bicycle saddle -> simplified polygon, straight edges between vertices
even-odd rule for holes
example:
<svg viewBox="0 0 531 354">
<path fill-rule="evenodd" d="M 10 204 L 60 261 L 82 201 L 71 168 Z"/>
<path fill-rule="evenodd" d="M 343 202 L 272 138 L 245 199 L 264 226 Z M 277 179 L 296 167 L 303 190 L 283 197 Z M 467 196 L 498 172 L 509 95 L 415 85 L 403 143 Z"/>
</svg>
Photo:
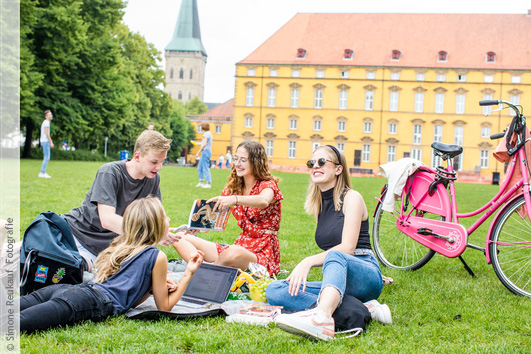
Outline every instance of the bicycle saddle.
<svg viewBox="0 0 531 354">
<path fill-rule="evenodd" d="M 451 158 L 452 158 L 459 155 L 463 152 L 463 150 L 462 146 L 456 145 L 451 145 L 439 142 L 433 142 L 431 145 L 432 148 L 442 154 L 446 155 Z"/>
</svg>

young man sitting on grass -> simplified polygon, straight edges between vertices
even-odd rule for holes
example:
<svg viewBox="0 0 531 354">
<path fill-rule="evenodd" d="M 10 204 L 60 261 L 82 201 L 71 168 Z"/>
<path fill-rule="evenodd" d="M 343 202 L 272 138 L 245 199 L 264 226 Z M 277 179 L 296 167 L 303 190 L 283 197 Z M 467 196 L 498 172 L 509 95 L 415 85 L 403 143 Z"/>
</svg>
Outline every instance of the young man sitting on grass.
<svg viewBox="0 0 531 354">
<path fill-rule="evenodd" d="M 170 148 L 171 141 L 158 132 L 151 130 L 146 130 L 137 138 L 132 159 L 112 162 L 103 165 L 98 171 L 92 185 L 80 207 L 74 208 L 68 213 L 63 215 L 71 228 L 79 252 L 87 264 L 86 270 L 90 271 L 94 270 L 94 263 L 98 254 L 109 246 L 115 237 L 122 233 L 122 217 L 129 204 L 138 199 L 153 195 L 161 200 L 161 194 L 159 186 L 160 179 L 159 172 Z M 166 245 L 172 244 L 174 235 L 170 233 L 164 243 Z"/>
</svg>

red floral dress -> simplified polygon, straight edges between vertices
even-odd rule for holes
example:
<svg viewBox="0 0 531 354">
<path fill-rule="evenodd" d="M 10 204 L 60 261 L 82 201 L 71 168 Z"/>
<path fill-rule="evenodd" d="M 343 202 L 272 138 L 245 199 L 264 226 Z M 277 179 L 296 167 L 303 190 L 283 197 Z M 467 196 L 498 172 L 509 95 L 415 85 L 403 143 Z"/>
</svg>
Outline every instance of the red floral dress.
<svg viewBox="0 0 531 354">
<path fill-rule="evenodd" d="M 279 229 L 281 217 L 281 201 L 283 197 L 275 181 L 269 180 L 267 181 L 257 181 L 251 190 L 249 195 L 259 195 L 264 189 L 269 188 L 274 191 L 274 201 L 270 204 L 266 208 L 262 209 L 239 205 L 233 207 L 232 212 L 242 231 L 233 244 L 241 246 L 254 253 L 257 257 L 258 263 L 266 267 L 270 275 L 278 273 L 280 269 L 280 256 L 279 243 L 277 234 Z M 216 243 L 218 254 L 224 251 L 229 246 L 223 246 Z M 222 193 L 223 197 L 229 195 L 226 188 Z"/>
</svg>

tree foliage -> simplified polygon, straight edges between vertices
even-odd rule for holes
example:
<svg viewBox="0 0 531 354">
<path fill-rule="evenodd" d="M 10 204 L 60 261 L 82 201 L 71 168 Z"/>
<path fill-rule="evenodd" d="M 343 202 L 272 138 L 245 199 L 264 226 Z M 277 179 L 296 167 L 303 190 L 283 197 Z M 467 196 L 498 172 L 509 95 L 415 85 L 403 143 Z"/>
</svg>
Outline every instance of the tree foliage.
<svg viewBox="0 0 531 354">
<path fill-rule="evenodd" d="M 151 122 L 155 124 L 155 129 L 179 142 L 189 140 L 185 122 L 176 120 L 172 99 L 161 89 L 164 84 L 164 71 L 159 68 L 160 53 L 140 35 L 132 32 L 122 23 L 124 0 L 20 0 L 21 69 L 20 86 L 20 105 L 21 127 L 27 138 L 23 156 L 30 156 L 31 141 L 38 138 L 44 110 L 51 109 L 54 117 L 51 133 L 54 142 L 66 141 L 77 148 L 103 151 L 106 136 L 109 151 L 132 149 L 135 139 Z M 177 132 L 172 131 L 172 124 L 179 128 Z M 200 107 L 200 102 L 193 107 Z"/>
</svg>

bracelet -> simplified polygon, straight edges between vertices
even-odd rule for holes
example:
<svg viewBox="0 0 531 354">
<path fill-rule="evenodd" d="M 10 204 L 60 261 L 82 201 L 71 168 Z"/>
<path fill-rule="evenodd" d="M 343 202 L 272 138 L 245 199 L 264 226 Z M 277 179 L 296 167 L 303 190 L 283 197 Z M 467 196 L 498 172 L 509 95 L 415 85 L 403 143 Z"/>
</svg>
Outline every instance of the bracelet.
<svg viewBox="0 0 531 354">
<path fill-rule="evenodd" d="M 236 200 L 234 204 L 235 205 L 239 204 L 238 203 L 238 199 L 236 195 L 233 196 L 235 196 L 235 200 Z"/>
</svg>

